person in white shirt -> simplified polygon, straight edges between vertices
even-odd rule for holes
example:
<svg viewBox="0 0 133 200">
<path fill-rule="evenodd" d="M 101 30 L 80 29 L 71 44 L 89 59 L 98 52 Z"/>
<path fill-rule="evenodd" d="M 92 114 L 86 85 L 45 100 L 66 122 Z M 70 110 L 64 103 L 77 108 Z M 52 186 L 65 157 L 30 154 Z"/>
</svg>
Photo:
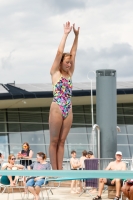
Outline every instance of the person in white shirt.
<svg viewBox="0 0 133 200">
<path fill-rule="evenodd" d="M 71 170 L 75 170 L 79 169 L 81 165 L 80 162 L 76 157 L 76 151 L 74 150 L 72 151 L 71 152 L 71 157 L 70 162 Z M 71 185 L 71 193 L 81 193 L 77 190 L 78 184 L 79 181 L 76 180 L 72 180 Z M 80 184 L 80 190 L 82 190 L 81 187 L 81 181 Z M 74 188 L 75 186 L 75 190 Z"/>
</svg>

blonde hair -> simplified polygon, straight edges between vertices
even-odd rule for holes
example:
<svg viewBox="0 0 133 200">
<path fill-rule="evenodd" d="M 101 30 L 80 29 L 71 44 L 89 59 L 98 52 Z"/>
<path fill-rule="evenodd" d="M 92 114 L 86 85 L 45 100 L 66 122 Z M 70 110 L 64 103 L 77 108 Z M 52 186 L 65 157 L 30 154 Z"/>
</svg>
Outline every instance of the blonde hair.
<svg viewBox="0 0 133 200">
<path fill-rule="evenodd" d="M 10 164 L 9 160 L 10 161 L 12 157 L 15 157 L 14 154 L 10 154 L 8 157 L 8 161 Z"/>
</svg>

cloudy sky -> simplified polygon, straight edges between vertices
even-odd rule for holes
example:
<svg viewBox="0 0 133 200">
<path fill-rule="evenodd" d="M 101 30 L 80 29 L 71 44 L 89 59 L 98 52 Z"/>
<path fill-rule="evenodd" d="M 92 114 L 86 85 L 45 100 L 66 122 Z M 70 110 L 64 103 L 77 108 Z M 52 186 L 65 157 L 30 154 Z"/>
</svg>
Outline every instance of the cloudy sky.
<svg viewBox="0 0 133 200">
<path fill-rule="evenodd" d="M 17 83 L 42 83 L 51 82 L 51 80 L 49 72 L 52 64 L 60 41 L 63 34 L 63 23 L 69 20 L 71 23 L 75 23 L 76 27 L 80 26 L 80 32 L 78 48 L 76 60 L 76 66 L 73 78 L 73 82 L 80 82 L 87 81 L 87 73 L 92 70 L 93 71 L 100 69 L 117 69 L 117 79 L 125 81 L 133 79 L 133 0 L 66 0 L 68 1 L 60 0 L 0 0 L 0 83 L 10 83 L 15 81 Z M 69 51 L 71 47 L 74 37 L 73 31 L 71 32 L 67 40 L 65 51 Z"/>
</svg>

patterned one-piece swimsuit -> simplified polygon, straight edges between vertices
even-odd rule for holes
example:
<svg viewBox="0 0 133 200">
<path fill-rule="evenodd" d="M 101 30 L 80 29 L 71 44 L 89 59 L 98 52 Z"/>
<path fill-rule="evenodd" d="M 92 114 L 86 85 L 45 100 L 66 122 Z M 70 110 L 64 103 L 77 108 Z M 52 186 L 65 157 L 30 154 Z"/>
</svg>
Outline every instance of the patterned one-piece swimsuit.
<svg viewBox="0 0 133 200">
<path fill-rule="evenodd" d="M 69 110 L 70 110 L 72 106 L 71 102 L 72 90 L 72 81 L 70 77 L 68 79 L 63 77 L 62 78 L 62 74 L 61 77 L 59 81 L 52 87 L 54 87 L 53 90 L 53 96 L 54 94 L 53 102 L 56 102 L 59 106 L 62 112 L 63 119 L 64 119 L 68 116 Z"/>
</svg>

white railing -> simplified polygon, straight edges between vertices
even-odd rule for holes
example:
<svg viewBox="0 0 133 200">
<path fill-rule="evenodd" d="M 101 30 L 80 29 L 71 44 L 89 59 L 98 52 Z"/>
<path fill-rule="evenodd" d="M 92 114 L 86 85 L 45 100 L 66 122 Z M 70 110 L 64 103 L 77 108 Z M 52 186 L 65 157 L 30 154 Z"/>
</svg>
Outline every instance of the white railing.
<svg viewBox="0 0 133 200">
<path fill-rule="evenodd" d="M 104 170 L 110 162 L 116 160 L 112 158 L 101 158 L 99 159 L 98 160 L 99 165 L 98 168 L 100 170 Z M 132 159 L 122 159 L 122 161 L 126 163 L 127 169 L 128 170 L 132 170 L 133 168 L 133 164 Z M 64 158 L 63 161 L 63 170 L 70 170 L 70 159 L 66 158 Z M 20 159 L 16 159 L 16 164 L 19 164 L 20 162 Z M 2 163 L 3 165 L 3 163 L 7 163 L 8 161 L 6 158 Z M 33 158 L 31 159 L 33 163 L 34 162 L 36 161 L 36 158 Z M 51 159 L 47 158 L 47 162 L 50 162 L 50 160 Z M 25 160 L 26 159 L 21 159 L 21 160 Z"/>
</svg>

